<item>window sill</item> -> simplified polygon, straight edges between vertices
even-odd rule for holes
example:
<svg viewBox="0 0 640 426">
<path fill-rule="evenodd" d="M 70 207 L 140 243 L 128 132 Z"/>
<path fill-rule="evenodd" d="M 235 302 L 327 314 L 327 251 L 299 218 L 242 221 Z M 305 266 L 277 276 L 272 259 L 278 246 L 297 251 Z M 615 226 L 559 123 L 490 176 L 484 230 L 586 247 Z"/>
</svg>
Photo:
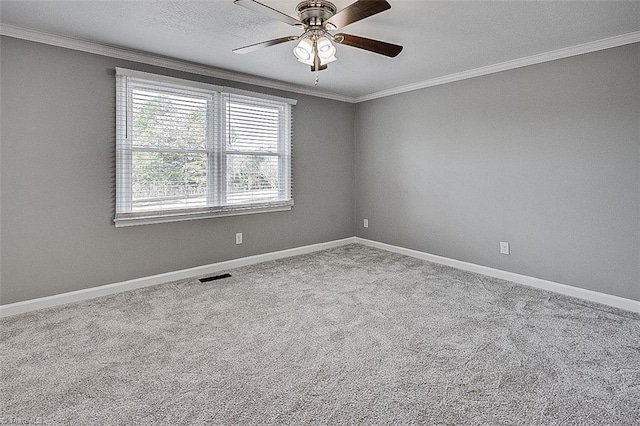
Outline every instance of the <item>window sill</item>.
<svg viewBox="0 0 640 426">
<path fill-rule="evenodd" d="M 151 212 L 148 214 L 143 213 L 123 214 L 117 215 L 114 221 L 116 227 L 127 227 L 141 225 L 184 221 L 220 217 L 244 215 L 292 210 L 293 200 L 276 205 L 254 206 L 239 207 L 239 206 L 219 208 L 215 210 L 196 211 L 164 212 L 165 213 Z"/>
</svg>

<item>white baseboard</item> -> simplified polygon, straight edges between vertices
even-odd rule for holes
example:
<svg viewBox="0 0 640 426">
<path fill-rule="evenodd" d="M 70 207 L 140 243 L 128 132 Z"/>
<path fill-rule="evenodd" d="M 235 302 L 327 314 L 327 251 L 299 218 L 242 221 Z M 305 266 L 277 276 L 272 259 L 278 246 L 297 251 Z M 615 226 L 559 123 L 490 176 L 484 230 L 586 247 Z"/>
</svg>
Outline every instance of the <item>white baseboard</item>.
<svg viewBox="0 0 640 426">
<path fill-rule="evenodd" d="M 356 237 L 351 237 L 343 239 L 273 252 L 236 259 L 152 276 L 80 290 L 39 298 L 0 306 L 0 318 L 70 303 L 123 292 L 196 276 L 211 274 L 221 271 L 283 258 L 305 254 L 354 243 Z"/>
<path fill-rule="evenodd" d="M 633 312 L 640 313 L 640 301 L 633 300 L 558 283 L 515 273 L 457 260 L 427 253 L 370 240 L 364 239 L 359 237 L 355 237 L 355 243 L 381 249 L 436 263 L 509 281 L 516 283 L 586 300 L 595 302 Z"/>
<path fill-rule="evenodd" d="M 580 288 L 475 264 L 357 237 L 350 237 L 344 239 L 310 245 L 236 259 L 122 282 L 9 304 L 0 306 L 0 318 L 42 309 L 151 286 L 177 280 L 219 272 L 225 270 L 318 251 L 354 243 L 360 244 L 460 269 L 510 281 L 516 283 L 611 306 L 640 314 L 640 302 L 633 300 Z"/>
</svg>

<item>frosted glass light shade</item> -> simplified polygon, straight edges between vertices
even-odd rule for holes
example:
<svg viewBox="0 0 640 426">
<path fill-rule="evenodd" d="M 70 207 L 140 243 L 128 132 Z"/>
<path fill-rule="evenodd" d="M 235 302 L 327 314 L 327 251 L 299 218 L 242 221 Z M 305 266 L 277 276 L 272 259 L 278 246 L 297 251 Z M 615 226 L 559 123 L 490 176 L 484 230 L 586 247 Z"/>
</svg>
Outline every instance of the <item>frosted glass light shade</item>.
<svg viewBox="0 0 640 426">
<path fill-rule="evenodd" d="M 317 47 L 318 55 L 320 59 L 321 65 L 324 65 L 334 61 L 338 58 L 335 57 L 336 48 L 327 37 L 320 37 L 317 41 Z"/>
<path fill-rule="evenodd" d="M 301 62 L 308 65 L 313 65 L 314 59 L 314 48 L 312 40 L 308 38 L 303 38 L 294 49 L 293 52 L 297 59 Z"/>
</svg>

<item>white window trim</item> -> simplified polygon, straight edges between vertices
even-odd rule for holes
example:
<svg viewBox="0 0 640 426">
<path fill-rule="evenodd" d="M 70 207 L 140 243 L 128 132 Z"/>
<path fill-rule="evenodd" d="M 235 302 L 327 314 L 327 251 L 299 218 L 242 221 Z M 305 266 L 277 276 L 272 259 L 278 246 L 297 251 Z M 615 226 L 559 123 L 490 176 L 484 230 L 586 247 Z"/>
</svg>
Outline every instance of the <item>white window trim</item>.
<svg viewBox="0 0 640 426">
<path fill-rule="evenodd" d="M 116 124 L 116 197 L 118 205 L 131 208 L 131 190 L 119 190 L 118 186 L 130 187 L 132 149 L 127 137 L 131 130 L 132 121 L 131 110 L 129 106 L 130 90 L 126 85 L 127 79 L 120 80 L 119 76 L 129 77 L 170 86 L 174 85 L 178 88 L 188 87 L 197 91 L 217 92 L 213 97 L 220 97 L 225 93 L 239 95 L 285 103 L 291 106 L 296 105 L 297 100 L 221 86 L 121 68 L 116 68 L 117 83 L 116 88 Z M 116 209 L 115 226 L 119 227 L 190 220 L 218 217 L 291 210 L 293 203 L 293 185 L 291 179 L 292 158 L 290 167 L 280 167 L 279 170 L 288 174 L 284 177 L 290 186 L 280 191 L 289 191 L 288 200 L 240 205 L 212 206 L 183 209 L 175 209 L 165 212 L 123 212 Z M 285 123 L 281 123 L 286 139 L 279 141 L 291 147 L 291 114 L 285 114 Z M 208 197 L 212 194 L 220 196 L 223 183 L 214 180 L 218 173 L 210 173 L 208 188 L 218 187 L 213 191 L 208 191 Z M 211 145 L 217 139 L 211 134 L 215 129 L 207 128 L 207 150 L 211 149 Z M 209 160 L 219 167 L 221 163 L 209 156 Z M 220 156 L 227 155 L 218 149 L 213 151 Z M 126 90 L 127 96 L 123 100 L 120 92 Z M 281 161 L 285 161 L 284 156 L 278 154 Z M 125 110 L 127 114 L 117 114 Z"/>
<path fill-rule="evenodd" d="M 216 91 L 241 95 L 280 102 L 287 103 L 293 106 L 297 104 L 297 100 L 283 97 L 244 90 L 230 87 L 177 78 L 156 74 L 116 67 L 116 75 L 120 75 L 140 79 L 145 79 L 154 82 L 158 82 L 168 84 L 173 84 L 179 86 L 188 86 L 194 88 L 199 88 L 208 91 Z"/>
</svg>

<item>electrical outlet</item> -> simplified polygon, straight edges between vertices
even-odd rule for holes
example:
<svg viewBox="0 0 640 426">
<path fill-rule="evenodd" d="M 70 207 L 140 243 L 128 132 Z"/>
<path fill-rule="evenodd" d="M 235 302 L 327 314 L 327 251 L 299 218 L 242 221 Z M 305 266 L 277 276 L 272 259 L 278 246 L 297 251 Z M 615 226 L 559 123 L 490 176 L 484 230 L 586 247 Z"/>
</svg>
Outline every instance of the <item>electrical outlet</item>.
<svg viewBox="0 0 640 426">
<path fill-rule="evenodd" d="M 368 219 L 364 219 L 363 224 L 364 228 L 368 228 L 369 226 L 369 224 Z"/>
<path fill-rule="evenodd" d="M 510 250 L 509 243 L 507 242 L 500 242 L 500 253 L 504 255 L 508 255 L 510 254 Z"/>
<path fill-rule="evenodd" d="M 242 244 L 243 240 L 243 234 L 241 233 L 236 233 L 235 237 L 236 241 L 236 244 Z"/>
</svg>

